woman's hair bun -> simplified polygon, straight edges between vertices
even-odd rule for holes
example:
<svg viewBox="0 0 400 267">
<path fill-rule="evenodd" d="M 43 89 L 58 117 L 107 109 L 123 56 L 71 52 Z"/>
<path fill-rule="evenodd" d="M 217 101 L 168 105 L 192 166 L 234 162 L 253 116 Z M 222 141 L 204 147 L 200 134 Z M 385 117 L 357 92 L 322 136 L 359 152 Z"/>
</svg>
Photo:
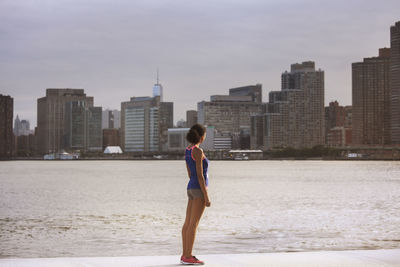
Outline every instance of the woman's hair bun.
<svg viewBox="0 0 400 267">
<path fill-rule="evenodd" d="M 196 123 L 190 129 L 186 136 L 186 138 L 190 143 L 195 144 L 199 143 L 201 138 L 205 134 L 206 130 L 204 126 L 200 124 Z"/>
</svg>

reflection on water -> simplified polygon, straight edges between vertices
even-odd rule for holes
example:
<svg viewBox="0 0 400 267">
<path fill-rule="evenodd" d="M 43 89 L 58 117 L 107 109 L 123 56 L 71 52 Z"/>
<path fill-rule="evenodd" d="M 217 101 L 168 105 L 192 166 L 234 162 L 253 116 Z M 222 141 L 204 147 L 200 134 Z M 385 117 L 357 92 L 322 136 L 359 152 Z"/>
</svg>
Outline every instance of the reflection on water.
<svg viewBox="0 0 400 267">
<path fill-rule="evenodd" d="M 196 253 L 232 253 L 355 249 L 400 248 L 400 162 L 362 161 L 211 161 L 210 166 L 210 195 L 212 207 L 207 209 L 200 224 L 195 247 Z M 184 218 L 187 198 L 186 194 L 187 172 L 183 161 L 69 161 L 65 162 L 20 161 L 16 162 L 0 162 L 0 257 L 112 256 L 180 254 L 181 241 L 180 232 Z"/>
</svg>

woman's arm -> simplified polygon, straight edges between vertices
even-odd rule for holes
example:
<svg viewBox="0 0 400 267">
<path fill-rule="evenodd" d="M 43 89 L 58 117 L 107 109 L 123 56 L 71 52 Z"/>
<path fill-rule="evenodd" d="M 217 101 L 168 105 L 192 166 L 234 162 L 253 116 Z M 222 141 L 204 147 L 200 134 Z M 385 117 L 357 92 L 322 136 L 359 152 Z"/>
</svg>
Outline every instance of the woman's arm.
<svg viewBox="0 0 400 267">
<path fill-rule="evenodd" d="M 186 164 L 187 169 L 189 180 L 191 175 L 190 173 L 190 170 L 187 163 Z"/>
<path fill-rule="evenodd" d="M 202 162 L 203 156 L 203 152 L 200 148 L 196 147 L 193 150 L 193 156 L 195 160 L 196 164 L 196 169 L 198 180 L 201 190 L 203 193 L 206 206 L 209 207 L 210 205 L 208 194 L 205 183 L 205 179 L 203 175 L 203 167 Z"/>
</svg>

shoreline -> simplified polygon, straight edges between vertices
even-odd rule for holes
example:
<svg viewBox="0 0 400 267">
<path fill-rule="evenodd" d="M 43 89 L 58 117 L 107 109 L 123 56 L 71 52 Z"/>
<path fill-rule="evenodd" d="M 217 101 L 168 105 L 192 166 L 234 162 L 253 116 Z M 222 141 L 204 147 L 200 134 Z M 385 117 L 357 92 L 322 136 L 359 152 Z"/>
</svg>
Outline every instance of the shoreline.
<svg viewBox="0 0 400 267">
<path fill-rule="evenodd" d="M 275 266 L 279 267 L 300 266 L 329 266 L 354 267 L 361 266 L 365 267 L 386 266 L 400 266 L 400 248 L 396 249 L 363 250 L 323 251 L 293 252 L 259 253 L 229 254 L 214 254 L 198 255 L 198 258 L 204 261 L 206 266 Z M 0 266 L 8 267 L 11 266 L 15 267 L 26 266 L 39 267 L 62 266 L 74 267 L 75 266 L 91 266 L 95 267 L 115 266 L 119 267 L 136 266 L 184 266 L 179 263 L 180 255 L 168 255 L 166 256 L 132 256 L 110 257 L 69 257 L 47 258 L 4 258 L 0 259 Z"/>
<path fill-rule="evenodd" d="M 107 160 L 114 161 L 112 160 L 121 161 L 181 161 L 185 158 L 180 159 L 176 158 L 164 158 L 160 159 L 154 158 L 131 158 L 133 157 L 125 158 L 117 158 L 111 157 L 113 158 L 103 157 L 82 158 L 76 159 L 58 159 L 46 160 L 40 157 L 28 157 L 24 158 L 21 157 L 17 158 L 12 158 L 8 159 L 0 158 L 0 162 L 4 161 L 98 161 Z M 240 160 L 230 159 L 209 159 L 215 161 L 234 161 L 238 162 L 255 161 L 305 161 L 309 160 L 314 161 L 399 161 L 400 159 L 375 158 L 327 158 L 319 157 L 301 158 L 290 157 L 286 158 L 279 158 L 257 159 Z"/>
</svg>

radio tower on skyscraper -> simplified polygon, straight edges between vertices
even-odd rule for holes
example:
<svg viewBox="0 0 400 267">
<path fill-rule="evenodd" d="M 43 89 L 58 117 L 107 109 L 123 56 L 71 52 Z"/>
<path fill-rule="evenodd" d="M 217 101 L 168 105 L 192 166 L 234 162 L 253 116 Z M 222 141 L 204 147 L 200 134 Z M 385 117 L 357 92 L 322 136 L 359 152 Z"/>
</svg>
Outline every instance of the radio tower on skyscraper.
<svg viewBox="0 0 400 267">
<path fill-rule="evenodd" d="M 160 96 L 160 102 L 164 101 L 163 100 L 163 88 L 161 84 L 159 82 L 159 71 L 157 67 L 157 83 L 154 85 L 153 90 L 153 97 L 158 96 Z"/>
</svg>

